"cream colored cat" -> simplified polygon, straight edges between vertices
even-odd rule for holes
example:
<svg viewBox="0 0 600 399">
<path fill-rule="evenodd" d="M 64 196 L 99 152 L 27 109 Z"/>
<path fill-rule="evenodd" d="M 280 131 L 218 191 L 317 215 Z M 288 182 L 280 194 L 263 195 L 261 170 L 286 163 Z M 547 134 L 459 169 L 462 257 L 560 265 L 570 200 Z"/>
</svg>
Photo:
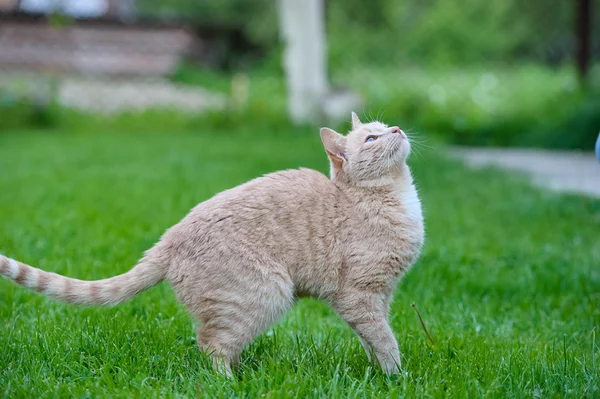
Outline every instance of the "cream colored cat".
<svg viewBox="0 0 600 399">
<path fill-rule="evenodd" d="M 282 171 L 266 175 L 221 193 L 195 207 L 183 220 L 166 231 L 156 245 L 146 252 L 138 264 L 125 274 L 99 281 L 82 281 L 43 271 L 0 255 L 0 274 L 20 285 L 69 303 L 83 305 L 116 305 L 165 280 L 171 284 L 179 299 L 200 322 L 196 337 L 199 347 L 211 355 L 214 363 L 230 374 L 245 346 L 292 307 L 298 297 L 311 296 L 326 300 L 357 334 L 369 357 L 374 353 L 385 373 L 397 373 L 400 363 L 398 345 L 388 322 L 390 302 L 396 283 L 418 256 L 425 237 L 420 203 L 406 160 L 410 150 L 409 138 L 397 127 L 390 127 L 378 122 L 362 124 L 353 112 L 352 130 L 346 137 L 326 128 L 321 129 L 321 138 L 331 163 L 331 179 L 316 171 L 306 169 Z"/>
</svg>

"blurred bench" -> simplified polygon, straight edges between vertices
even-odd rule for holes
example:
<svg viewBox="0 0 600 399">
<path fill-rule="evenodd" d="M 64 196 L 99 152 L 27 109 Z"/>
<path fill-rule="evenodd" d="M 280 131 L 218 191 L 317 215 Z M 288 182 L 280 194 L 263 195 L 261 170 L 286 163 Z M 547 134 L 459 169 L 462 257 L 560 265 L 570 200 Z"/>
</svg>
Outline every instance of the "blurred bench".
<svg viewBox="0 0 600 399">
<path fill-rule="evenodd" d="M 0 13 L 0 69 L 11 70 L 24 70 L 57 73 L 67 73 L 129 76 L 133 75 L 152 76 L 160 76 L 171 73 L 183 56 L 188 55 L 200 62 L 215 63 L 215 47 L 222 47 L 223 42 L 233 37 L 239 39 L 239 35 L 233 27 L 215 27 L 203 29 L 190 29 L 182 24 L 172 24 L 142 21 L 130 23 L 105 18 L 89 20 L 74 20 L 61 27 L 54 27 L 48 17 L 21 13 Z"/>
</svg>

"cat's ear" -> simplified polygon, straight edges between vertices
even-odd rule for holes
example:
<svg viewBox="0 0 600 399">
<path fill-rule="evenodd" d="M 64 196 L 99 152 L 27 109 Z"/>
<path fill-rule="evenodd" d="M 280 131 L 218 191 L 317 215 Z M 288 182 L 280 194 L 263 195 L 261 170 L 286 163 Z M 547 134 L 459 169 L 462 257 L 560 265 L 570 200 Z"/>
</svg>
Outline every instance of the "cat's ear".
<svg viewBox="0 0 600 399">
<path fill-rule="evenodd" d="M 355 112 L 352 112 L 352 130 L 355 130 L 362 125 L 361 121 L 360 120 Z"/>
<path fill-rule="evenodd" d="M 342 167 L 343 162 L 347 160 L 345 153 L 346 151 L 346 138 L 342 135 L 329 128 L 320 128 L 320 135 L 325 149 L 333 165 L 337 167 Z"/>
</svg>

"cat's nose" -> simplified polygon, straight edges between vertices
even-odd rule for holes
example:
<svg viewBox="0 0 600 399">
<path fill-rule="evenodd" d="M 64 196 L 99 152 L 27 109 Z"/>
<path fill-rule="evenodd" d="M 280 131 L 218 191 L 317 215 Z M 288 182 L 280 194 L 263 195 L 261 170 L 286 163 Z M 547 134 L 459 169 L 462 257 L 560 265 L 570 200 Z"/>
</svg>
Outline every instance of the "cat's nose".
<svg viewBox="0 0 600 399">
<path fill-rule="evenodd" d="M 403 136 L 401 137 L 406 137 L 406 136 L 402 130 L 397 126 L 394 126 L 389 129 L 391 129 L 391 133 L 400 134 Z"/>
</svg>

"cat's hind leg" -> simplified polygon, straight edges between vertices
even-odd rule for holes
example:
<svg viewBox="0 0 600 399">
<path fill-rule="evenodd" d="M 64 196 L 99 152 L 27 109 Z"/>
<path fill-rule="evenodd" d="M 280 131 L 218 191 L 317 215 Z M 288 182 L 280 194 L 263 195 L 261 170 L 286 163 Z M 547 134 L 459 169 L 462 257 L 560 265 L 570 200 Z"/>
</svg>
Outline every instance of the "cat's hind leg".
<svg viewBox="0 0 600 399">
<path fill-rule="evenodd" d="M 214 367 L 230 375 L 239 362 L 239 358 L 242 351 L 250 342 L 278 319 L 294 305 L 294 293 L 291 281 L 279 275 L 250 275 L 246 274 L 243 280 L 227 286 L 209 290 L 196 298 L 200 301 L 194 307 L 197 312 L 193 312 L 201 324 L 197 331 L 197 340 L 199 348 L 210 356 Z M 241 277 L 230 277 L 234 280 Z"/>
</svg>

